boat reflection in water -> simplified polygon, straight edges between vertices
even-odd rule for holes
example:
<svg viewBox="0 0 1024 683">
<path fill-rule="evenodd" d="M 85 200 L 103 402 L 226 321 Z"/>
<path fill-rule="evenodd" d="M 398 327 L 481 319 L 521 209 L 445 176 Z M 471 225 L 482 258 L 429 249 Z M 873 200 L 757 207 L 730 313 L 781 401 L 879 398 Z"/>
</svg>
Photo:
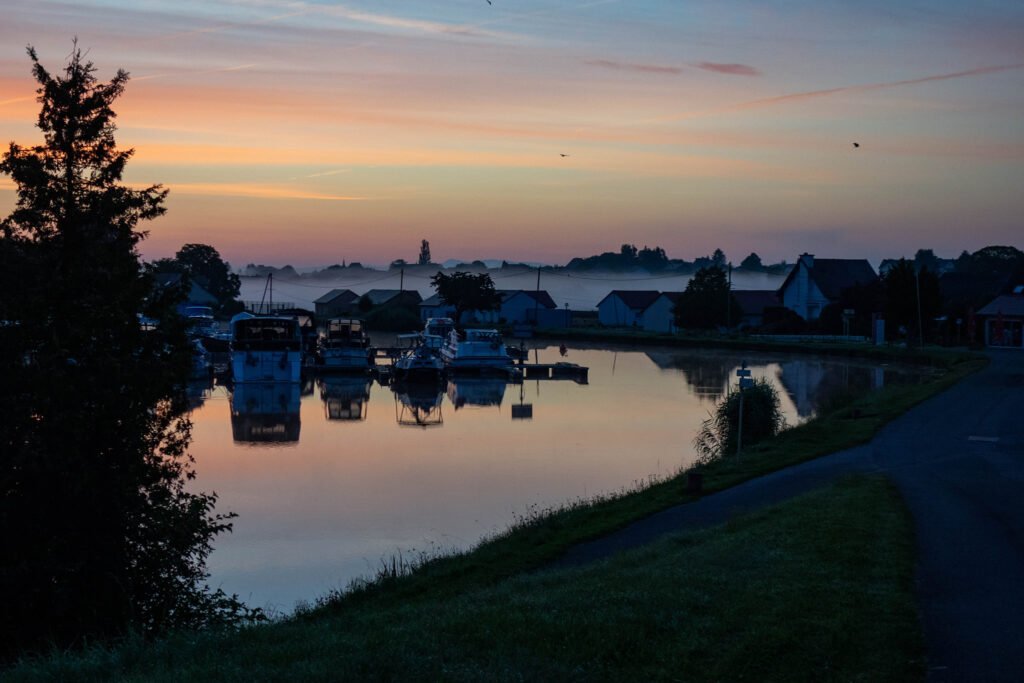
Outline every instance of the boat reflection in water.
<svg viewBox="0 0 1024 683">
<path fill-rule="evenodd" d="M 243 382 L 234 384 L 231 396 L 231 419 L 234 442 L 277 444 L 298 442 L 300 431 L 300 384 L 295 382 L 264 382 L 254 383 Z"/>
<path fill-rule="evenodd" d="M 346 421 L 361 421 L 366 419 L 372 379 L 367 375 L 351 376 L 325 376 L 318 379 L 321 399 L 324 403 L 327 420 Z"/>
<path fill-rule="evenodd" d="M 474 376 L 454 376 L 448 379 L 447 394 L 456 410 L 466 406 L 500 406 L 504 398 L 508 379 L 500 377 Z"/>
<path fill-rule="evenodd" d="M 397 381 L 391 385 L 395 396 L 396 410 L 396 421 L 401 426 L 430 427 L 443 425 L 442 405 L 444 393 L 441 383 L 435 382 L 411 382 Z"/>
</svg>

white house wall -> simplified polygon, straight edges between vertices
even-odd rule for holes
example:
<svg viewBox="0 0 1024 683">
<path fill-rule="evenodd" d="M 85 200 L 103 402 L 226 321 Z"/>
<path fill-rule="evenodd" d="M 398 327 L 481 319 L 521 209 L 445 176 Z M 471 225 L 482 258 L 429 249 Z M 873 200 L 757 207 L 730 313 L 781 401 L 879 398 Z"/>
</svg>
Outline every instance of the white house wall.
<svg viewBox="0 0 1024 683">
<path fill-rule="evenodd" d="M 607 326 L 632 326 L 639 323 L 636 313 L 629 308 L 618 296 L 612 295 L 604 299 L 598 307 L 598 319 L 601 324 Z"/>
<path fill-rule="evenodd" d="M 796 313 L 806 320 L 813 320 L 819 317 L 823 308 L 830 303 L 810 277 L 808 269 L 800 263 L 793 278 L 783 292 L 783 305 Z"/>
<path fill-rule="evenodd" d="M 675 327 L 673 310 L 675 305 L 672 300 L 665 296 L 661 296 L 643 311 L 641 318 L 641 326 L 645 331 L 660 332 L 675 332 Z"/>
</svg>

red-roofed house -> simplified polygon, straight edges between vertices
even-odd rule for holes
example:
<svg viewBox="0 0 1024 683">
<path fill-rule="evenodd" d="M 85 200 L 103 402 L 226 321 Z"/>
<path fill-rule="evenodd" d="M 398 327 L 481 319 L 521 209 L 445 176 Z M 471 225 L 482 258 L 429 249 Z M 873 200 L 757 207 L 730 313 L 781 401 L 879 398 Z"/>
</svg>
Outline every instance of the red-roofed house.
<svg viewBox="0 0 1024 683">
<path fill-rule="evenodd" d="M 987 346 L 1007 348 L 1024 348 L 1024 286 L 1016 286 L 1011 294 L 1000 295 L 977 312 L 977 316 L 984 321 L 984 338 Z"/>
</svg>

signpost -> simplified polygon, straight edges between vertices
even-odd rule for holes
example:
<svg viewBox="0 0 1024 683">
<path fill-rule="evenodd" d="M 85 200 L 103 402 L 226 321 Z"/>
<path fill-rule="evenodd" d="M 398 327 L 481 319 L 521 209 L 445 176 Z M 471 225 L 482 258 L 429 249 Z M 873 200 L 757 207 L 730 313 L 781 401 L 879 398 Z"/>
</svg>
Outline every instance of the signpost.
<svg viewBox="0 0 1024 683">
<path fill-rule="evenodd" d="M 743 389 L 753 386 L 754 381 L 751 377 L 751 372 L 747 367 L 745 359 L 742 363 L 741 368 L 737 370 L 737 376 L 739 379 L 739 387 L 740 397 L 737 440 L 737 457 L 740 455 L 742 446 L 743 414 L 744 412 L 744 398 Z"/>
</svg>

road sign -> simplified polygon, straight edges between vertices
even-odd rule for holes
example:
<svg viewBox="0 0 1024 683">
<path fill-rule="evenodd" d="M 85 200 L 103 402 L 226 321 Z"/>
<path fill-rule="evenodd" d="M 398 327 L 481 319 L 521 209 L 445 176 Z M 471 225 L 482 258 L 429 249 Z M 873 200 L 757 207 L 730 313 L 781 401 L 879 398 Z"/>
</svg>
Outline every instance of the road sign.
<svg viewBox="0 0 1024 683">
<path fill-rule="evenodd" d="M 745 368 L 737 369 L 737 377 L 751 377 L 751 370 Z"/>
</svg>

